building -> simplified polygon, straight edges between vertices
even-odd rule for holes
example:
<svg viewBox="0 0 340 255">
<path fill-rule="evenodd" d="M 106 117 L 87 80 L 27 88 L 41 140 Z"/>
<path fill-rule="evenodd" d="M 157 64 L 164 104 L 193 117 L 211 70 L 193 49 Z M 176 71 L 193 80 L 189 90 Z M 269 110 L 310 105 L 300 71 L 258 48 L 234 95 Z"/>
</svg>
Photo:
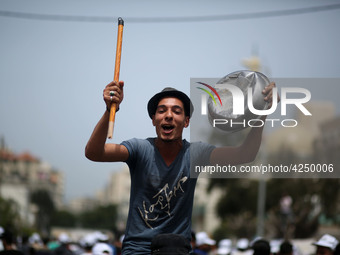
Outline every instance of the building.
<svg viewBox="0 0 340 255">
<path fill-rule="evenodd" d="M 101 205 L 101 202 L 96 198 L 84 197 L 80 197 L 82 198 L 75 198 L 68 202 L 67 207 L 68 210 L 72 211 L 72 213 L 78 214 L 82 212 L 90 211 Z"/>
<path fill-rule="evenodd" d="M 313 145 L 315 140 L 320 134 L 320 125 L 334 118 L 335 114 L 335 108 L 334 104 L 327 102 L 314 102 L 306 104 L 307 109 L 312 113 L 312 116 L 306 116 L 299 111 L 297 111 L 294 119 L 297 120 L 298 124 L 296 127 L 283 127 L 278 129 L 274 131 L 266 137 L 266 152 L 275 153 L 282 151 L 282 149 L 289 149 L 298 156 L 302 158 L 307 158 L 314 154 L 314 147 Z"/>
<path fill-rule="evenodd" d="M 211 191 L 207 191 L 210 179 L 203 174 L 202 173 L 197 182 L 195 190 L 194 203 L 192 217 L 192 226 L 194 231 L 197 232 L 204 231 L 208 233 L 213 233 L 214 230 L 220 226 L 221 222 L 219 218 L 216 213 L 216 206 L 219 200 L 223 193 L 221 189 L 217 188 L 212 189 Z"/>
<path fill-rule="evenodd" d="M 329 163 L 331 162 L 338 166 L 340 165 L 340 157 L 339 159 L 340 151 L 340 117 L 337 117 L 325 122 L 320 125 L 320 135 L 315 139 L 314 146 L 316 153 L 321 161 L 320 163 Z"/>
<path fill-rule="evenodd" d="M 60 208 L 63 204 L 64 186 L 64 182 L 63 175 L 58 171 L 54 169 L 47 163 L 40 160 L 28 152 L 17 154 L 6 148 L 3 139 L 0 145 L 0 196 L 5 199 L 10 199 L 16 202 L 22 220 L 32 225 L 35 220 L 36 206 L 31 203 L 30 198 L 33 193 L 38 190 L 45 190 L 48 192 L 52 199 L 56 208 Z"/>
<path fill-rule="evenodd" d="M 118 230 L 123 231 L 125 228 L 128 215 L 129 206 L 130 190 L 130 186 L 131 186 L 129 170 L 126 164 L 119 171 L 115 171 L 110 177 L 107 185 L 101 193 L 100 200 L 102 204 L 116 204 L 118 209 L 117 214 L 118 215 L 117 222 L 117 226 Z"/>
</svg>

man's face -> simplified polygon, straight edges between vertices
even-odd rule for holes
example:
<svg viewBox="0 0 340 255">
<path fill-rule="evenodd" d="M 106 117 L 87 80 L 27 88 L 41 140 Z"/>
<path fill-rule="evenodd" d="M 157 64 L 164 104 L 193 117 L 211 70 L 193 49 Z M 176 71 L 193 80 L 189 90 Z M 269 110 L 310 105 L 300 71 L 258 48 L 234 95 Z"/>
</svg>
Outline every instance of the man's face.
<svg viewBox="0 0 340 255">
<path fill-rule="evenodd" d="M 318 246 L 316 251 L 316 255 L 333 255 L 333 253 L 330 248 L 329 248 Z"/>
<path fill-rule="evenodd" d="M 184 107 L 182 101 L 177 98 L 167 97 L 160 100 L 157 107 L 155 114 L 152 119 L 153 124 L 156 128 L 157 137 L 164 141 L 173 141 L 177 140 L 182 139 L 182 133 L 184 128 L 188 127 L 189 123 L 189 117 L 185 116 Z"/>
</svg>

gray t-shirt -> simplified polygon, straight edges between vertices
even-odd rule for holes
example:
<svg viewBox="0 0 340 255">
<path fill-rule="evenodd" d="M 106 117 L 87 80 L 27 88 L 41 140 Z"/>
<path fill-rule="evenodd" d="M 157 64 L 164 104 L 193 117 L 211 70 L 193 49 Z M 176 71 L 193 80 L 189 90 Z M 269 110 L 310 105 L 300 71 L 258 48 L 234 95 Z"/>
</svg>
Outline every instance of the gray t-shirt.
<svg viewBox="0 0 340 255">
<path fill-rule="evenodd" d="M 129 159 L 125 162 L 129 165 L 131 180 L 131 187 L 129 211 L 123 246 L 123 255 L 132 254 L 136 255 L 141 254 L 151 254 L 150 247 L 152 238 L 157 235 L 163 233 L 169 233 L 180 234 L 191 240 L 191 218 L 196 178 L 190 178 L 190 156 L 198 158 L 200 162 L 209 162 L 210 153 L 215 147 L 208 144 L 199 142 L 195 143 L 189 143 L 183 139 L 183 147 L 172 164 L 168 167 L 154 144 L 156 138 L 141 139 L 135 138 L 121 143 L 129 150 Z"/>
</svg>

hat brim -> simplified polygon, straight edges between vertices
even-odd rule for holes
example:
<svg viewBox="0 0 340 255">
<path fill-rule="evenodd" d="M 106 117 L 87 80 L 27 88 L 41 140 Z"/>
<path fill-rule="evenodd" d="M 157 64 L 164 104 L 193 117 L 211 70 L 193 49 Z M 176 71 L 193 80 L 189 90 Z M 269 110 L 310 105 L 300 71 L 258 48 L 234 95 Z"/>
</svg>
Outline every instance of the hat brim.
<svg viewBox="0 0 340 255">
<path fill-rule="evenodd" d="M 174 89 L 172 90 L 165 90 L 154 95 L 149 101 L 147 107 L 148 113 L 150 118 L 152 119 L 153 115 L 155 115 L 156 111 L 159 101 L 163 98 L 170 97 L 174 97 L 180 99 L 183 103 L 184 108 L 186 116 L 191 117 L 194 109 L 193 105 L 189 97 L 184 93 L 180 91 Z"/>
<path fill-rule="evenodd" d="M 317 246 L 332 249 L 330 250 L 334 250 L 334 248 L 329 244 L 328 244 L 321 242 L 318 241 L 318 242 L 311 243 L 315 246 Z"/>
<path fill-rule="evenodd" d="M 227 255 L 231 253 L 231 249 L 225 247 L 221 247 L 217 249 L 217 254 L 220 255 Z"/>
<path fill-rule="evenodd" d="M 197 246 L 206 245 L 212 246 L 216 245 L 216 241 L 211 239 L 204 239 L 206 240 L 198 241 L 196 242 Z"/>
</svg>

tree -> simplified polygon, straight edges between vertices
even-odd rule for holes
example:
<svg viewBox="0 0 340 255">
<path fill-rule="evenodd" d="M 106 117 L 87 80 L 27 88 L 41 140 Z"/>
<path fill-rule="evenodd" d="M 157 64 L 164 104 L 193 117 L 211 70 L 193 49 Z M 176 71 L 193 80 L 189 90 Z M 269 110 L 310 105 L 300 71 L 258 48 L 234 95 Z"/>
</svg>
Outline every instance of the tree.
<svg viewBox="0 0 340 255">
<path fill-rule="evenodd" d="M 92 210 L 84 212 L 80 214 L 79 219 L 81 226 L 87 228 L 104 229 L 108 229 L 114 232 L 116 229 L 117 210 L 117 206 L 113 204 L 109 205 L 103 206 L 100 206 Z"/>
<path fill-rule="evenodd" d="M 215 232 L 214 236 L 217 240 L 225 238 L 227 236 L 245 237 L 250 238 L 254 236 L 256 231 L 257 194 L 258 184 L 257 180 L 247 179 L 237 179 L 234 178 L 230 179 L 211 179 L 209 189 L 212 189 L 218 187 L 223 189 L 224 193 L 221 197 L 216 207 L 217 214 L 222 220 L 222 224 Z"/>
<path fill-rule="evenodd" d="M 304 178 L 293 178 L 287 179 L 277 178 L 273 178 L 267 181 L 266 214 L 266 234 L 273 238 L 281 238 L 286 237 L 293 238 L 307 238 L 312 236 L 318 229 L 320 222 L 320 216 L 331 222 L 339 224 L 338 211 L 338 203 L 340 196 L 340 179 L 316 179 L 308 178 L 305 174 Z M 220 199 L 216 208 L 218 216 L 223 220 L 220 229 L 216 230 L 216 234 L 226 233 L 237 236 L 251 237 L 255 235 L 257 191 L 257 181 L 249 179 L 211 179 L 209 189 L 220 188 L 224 191 L 224 195 Z M 301 158 L 289 148 L 282 147 L 277 153 L 268 156 L 268 163 L 272 165 L 285 165 L 307 163 L 312 163 L 313 158 Z M 283 230 L 280 218 L 280 209 L 279 201 L 284 193 L 288 193 L 291 197 L 293 201 L 292 208 L 292 217 L 287 226 Z"/>
<path fill-rule="evenodd" d="M 21 221 L 20 218 L 18 206 L 15 202 L 15 201 L 7 199 L 0 197 L 0 226 L 11 229 L 17 229 L 19 226 Z"/>
<path fill-rule="evenodd" d="M 37 216 L 36 221 L 37 228 L 41 233 L 48 234 L 50 230 L 50 221 L 51 217 L 55 210 L 55 206 L 53 201 L 48 191 L 43 189 L 42 189 L 34 191 L 31 195 L 30 198 L 31 203 L 35 204 L 38 208 Z"/>
<path fill-rule="evenodd" d="M 51 226 L 68 227 L 76 227 L 77 223 L 77 216 L 72 213 L 68 211 L 62 210 L 58 210 L 54 212 L 51 218 Z"/>
</svg>

